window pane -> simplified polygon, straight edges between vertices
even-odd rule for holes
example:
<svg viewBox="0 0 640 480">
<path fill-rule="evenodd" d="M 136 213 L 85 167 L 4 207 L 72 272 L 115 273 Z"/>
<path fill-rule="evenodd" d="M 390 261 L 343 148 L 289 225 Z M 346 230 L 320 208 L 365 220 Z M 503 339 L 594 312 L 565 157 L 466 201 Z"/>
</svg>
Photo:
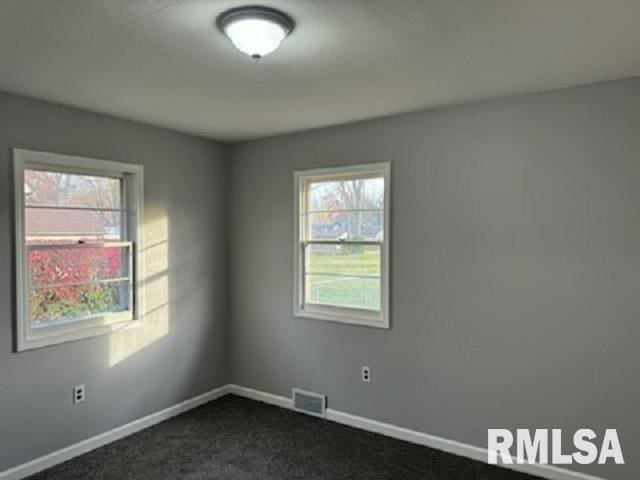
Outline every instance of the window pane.
<svg viewBox="0 0 640 480">
<path fill-rule="evenodd" d="M 314 274 L 306 276 L 307 284 L 307 295 L 306 299 L 308 303 L 334 306 L 358 308 L 372 310 L 381 310 L 380 297 L 380 280 L 354 277 L 340 277 L 329 275 L 322 275 Z"/>
<path fill-rule="evenodd" d="M 103 240 L 121 240 L 121 212 L 99 211 L 87 209 L 25 208 L 25 227 L 27 243 L 76 243 L 80 240 L 98 241 Z"/>
<path fill-rule="evenodd" d="M 86 247 L 60 246 L 60 248 L 50 249 L 30 249 L 28 255 L 28 266 L 30 285 L 32 289 L 42 286 L 61 285 L 129 277 L 130 246 Z"/>
<path fill-rule="evenodd" d="M 382 241 L 384 233 L 383 222 L 383 210 L 378 211 L 311 213 L 308 215 L 309 227 L 309 240 L 359 240 Z"/>
<path fill-rule="evenodd" d="M 383 208 L 384 198 L 384 178 L 368 178 L 351 180 L 314 182 L 309 185 L 309 210 L 333 210 Z"/>
<path fill-rule="evenodd" d="M 78 286 L 70 286 L 33 290 L 30 293 L 31 328 L 36 328 L 74 320 L 81 320 L 85 318 L 102 314 L 120 312 L 130 310 L 129 287 L 128 281 Z"/>
<path fill-rule="evenodd" d="M 115 178 L 34 170 L 25 170 L 25 205 L 74 206 L 80 207 L 121 209 L 121 180 Z"/>
<path fill-rule="evenodd" d="M 307 273 L 312 273 L 350 275 L 366 275 L 379 277 L 381 273 L 381 257 L 380 253 L 381 249 L 379 245 L 315 245 L 314 244 L 306 246 Z"/>
</svg>

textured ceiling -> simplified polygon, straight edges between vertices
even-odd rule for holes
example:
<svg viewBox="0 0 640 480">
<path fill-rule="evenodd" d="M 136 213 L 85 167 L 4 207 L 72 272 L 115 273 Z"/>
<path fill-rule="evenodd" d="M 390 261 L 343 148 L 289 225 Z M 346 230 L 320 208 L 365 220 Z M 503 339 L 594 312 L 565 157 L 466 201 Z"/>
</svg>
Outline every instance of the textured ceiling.
<svg viewBox="0 0 640 480">
<path fill-rule="evenodd" d="M 259 3 L 283 9 L 294 17 L 298 27 L 277 52 L 257 63 L 235 50 L 214 26 L 215 17 L 225 9 L 247 3 L 234 0 L 185 1 L 165 0 L 0 0 L 0 90 L 16 93 L 227 141 L 260 137 L 470 100 L 562 87 L 640 74 L 640 0 L 265 0 Z"/>
</svg>

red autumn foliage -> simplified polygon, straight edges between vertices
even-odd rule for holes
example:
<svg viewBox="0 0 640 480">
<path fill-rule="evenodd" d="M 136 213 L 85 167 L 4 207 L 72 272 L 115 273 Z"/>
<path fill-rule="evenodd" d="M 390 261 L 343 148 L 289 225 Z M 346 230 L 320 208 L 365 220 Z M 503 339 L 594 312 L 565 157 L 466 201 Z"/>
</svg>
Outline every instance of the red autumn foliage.
<svg viewBox="0 0 640 480">
<path fill-rule="evenodd" d="M 123 268 L 123 252 L 121 247 L 98 247 L 68 248 L 62 247 L 54 249 L 32 250 L 29 254 L 29 269 L 30 283 L 32 287 L 56 285 L 58 287 L 34 289 L 31 294 L 31 307 L 33 318 L 40 319 L 48 319 L 58 317 L 73 316 L 74 312 L 86 310 L 91 303 L 91 309 L 108 308 L 115 299 L 114 284 L 104 285 L 95 284 L 71 285 L 76 283 L 119 278 L 127 275 Z"/>
</svg>

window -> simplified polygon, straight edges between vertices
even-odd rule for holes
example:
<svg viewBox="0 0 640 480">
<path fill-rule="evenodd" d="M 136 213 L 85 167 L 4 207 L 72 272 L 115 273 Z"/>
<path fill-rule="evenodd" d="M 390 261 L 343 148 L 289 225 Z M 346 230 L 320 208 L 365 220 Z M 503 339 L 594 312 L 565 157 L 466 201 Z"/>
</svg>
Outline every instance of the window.
<svg viewBox="0 0 640 480">
<path fill-rule="evenodd" d="M 142 166 L 25 150 L 14 149 L 14 161 L 16 220 L 17 350 L 25 350 L 107 333 L 119 328 L 135 324 L 141 318 L 140 257 L 140 220 L 142 213 Z"/>
<path fill-rule="evenodd" d="M 295 172 L 295 178 L 295 276 L 295 315 L 305 317 L 385 328 L 389 328 L 389 217 L 390 195 L 390 164 L 385 163 Z"/>
</svg>

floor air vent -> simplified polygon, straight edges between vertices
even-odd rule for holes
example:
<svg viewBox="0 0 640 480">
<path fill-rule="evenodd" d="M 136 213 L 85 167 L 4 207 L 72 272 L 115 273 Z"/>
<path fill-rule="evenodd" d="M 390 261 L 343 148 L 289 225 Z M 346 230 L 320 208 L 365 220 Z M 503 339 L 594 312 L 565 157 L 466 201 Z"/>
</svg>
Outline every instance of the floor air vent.
<svg viewBox="0 0 640 480">
<path fill-rule="evenodd" d="M 326 401 L 326 396 L 294 388 L 292 391 L 293 405 L 294 410 L 320 417 L 325 417 Z"/>
</svg>

